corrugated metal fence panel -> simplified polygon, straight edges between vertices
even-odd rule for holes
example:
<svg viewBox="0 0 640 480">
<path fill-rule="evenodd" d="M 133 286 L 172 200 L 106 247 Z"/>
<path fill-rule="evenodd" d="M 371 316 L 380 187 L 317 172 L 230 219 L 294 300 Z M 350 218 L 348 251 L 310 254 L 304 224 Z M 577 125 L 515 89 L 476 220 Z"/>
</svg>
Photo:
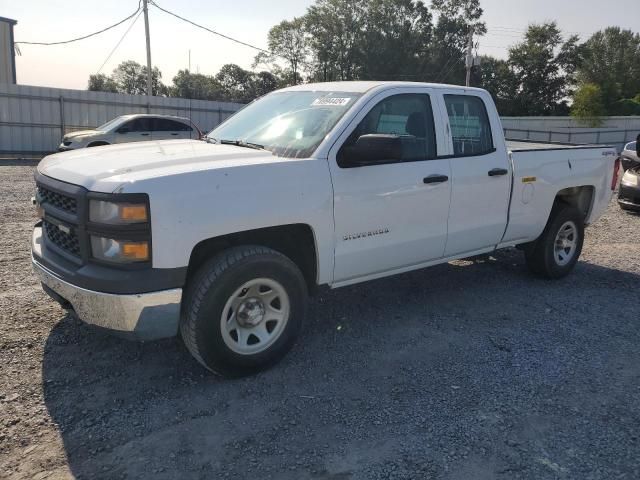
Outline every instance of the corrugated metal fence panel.
<svg viewBox="0 0 640 480">
<path fill-rule="evenodd" d="M 191 118 L 200 129 L 207 132 L 241 108 L 243 104 L 138 95 L 131 95 L 6 84 L 0 84 L 0 153 L 45 153 L 55 151 L 63 134 L 75 130 L 94 128 L 120 115 L 135 113 L 149 113 L 175 115 Z"/>
</svg>

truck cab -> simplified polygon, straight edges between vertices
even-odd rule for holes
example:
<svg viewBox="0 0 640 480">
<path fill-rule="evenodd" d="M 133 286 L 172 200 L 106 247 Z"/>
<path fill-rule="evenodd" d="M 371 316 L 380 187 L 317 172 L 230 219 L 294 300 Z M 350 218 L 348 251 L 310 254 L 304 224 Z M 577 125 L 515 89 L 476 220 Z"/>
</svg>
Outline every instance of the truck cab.
<svg viewBox="0 0 640 480">
<path fill-rule="evenodd" d="M 248 374 L 272 365 L 291 348 L 300 331 L 309 293 L 324 285 L 335 288 L 517 245 L 533 273 L 554 279 L 569 274 L 581 252 L 585 226 L 596 220 L 609 203 L 617 180 L 616 152 L 612 147 L 526 144 L 507 144 L 493 101 L 485 90 L 445 85 L 398 82 L 339 82 L 301 85 L 277 91 L 254 102 L 209 133 L 207 142 L 167 140 L 56 154 L 42 160 L 35 175 L 42 218 L 33 233 L 33 263 L 47 293 L 88 323 L 144 340 L 180 335 L 195 358 L 209 370 L 231 376 Z"/>
</svg>

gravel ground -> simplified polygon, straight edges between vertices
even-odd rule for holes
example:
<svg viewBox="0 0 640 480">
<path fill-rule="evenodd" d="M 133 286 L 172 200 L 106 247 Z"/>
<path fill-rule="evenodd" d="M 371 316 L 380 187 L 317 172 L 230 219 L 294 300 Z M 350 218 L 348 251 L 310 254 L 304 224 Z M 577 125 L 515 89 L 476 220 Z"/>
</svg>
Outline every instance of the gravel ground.
<svg viewBox="0 0 640 480">
<path fill-rule="evenodd" d="M 0 478 L 128 478 L 427 479 L 640 479 L 640 339 L 640 217 L 621 212 L 614 203 L 604 217 L 588 230 L 582 259 L 573 275 L 554 283 L 528 275 L 520 253 L 514 250 L 325 293 L 313 299 L 305 332 L 291 354 L 272 370 L 251 378 L 229 381 L 205 374 L 178 340 L 136 344 L 101 334 L 72 319 L 42 293 L 29 268 L 29 237 L 35 217 L 28 200 L 33 194 L 32 167 L 0 162 L 0 315 Z"/>
</svg>

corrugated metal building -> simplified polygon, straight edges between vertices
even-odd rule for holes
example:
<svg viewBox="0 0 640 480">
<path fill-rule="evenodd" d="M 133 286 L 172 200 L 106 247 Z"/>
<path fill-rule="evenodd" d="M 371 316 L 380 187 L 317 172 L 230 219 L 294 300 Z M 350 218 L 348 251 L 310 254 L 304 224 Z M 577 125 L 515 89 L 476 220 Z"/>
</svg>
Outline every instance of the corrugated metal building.
<svg viewBox="0 0 640 480">
<path fill-rule="evenodd" d="M 13 29 L 17 22 L 18 21 L 4 17 L 0 17 L 0 83 L 16 84 L 15 54 Z"/>
</svg>

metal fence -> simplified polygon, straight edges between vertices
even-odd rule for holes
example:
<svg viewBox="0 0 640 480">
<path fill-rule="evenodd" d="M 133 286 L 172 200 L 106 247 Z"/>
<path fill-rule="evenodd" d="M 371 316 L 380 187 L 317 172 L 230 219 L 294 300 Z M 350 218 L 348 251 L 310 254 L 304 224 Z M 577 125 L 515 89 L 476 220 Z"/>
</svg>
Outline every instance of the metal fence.
<svg viewBox="0 0 640 480">
<path fill-rule="evenodd" d="M 604 144 L 616 147 L 620 153 L 626 143 L 634 140 L 639 132 L 636 130 L 611 130 L 607 129 L 603 130 L 597 129 L 577 131 L 555 131 L 524 129 L 509 128 L 504 128 L 505 138 L 509 140 L 516 140 L 540 142 L 559 144 L 584 145 L 587 144 Z"/>
<path fill-rule="evenodd" d="M 0 155 L 35 156 L 46 154 L 56 150 L 63 135 L 71 131 L 94 128 L 120 115 L 135 113 L 148 113 L 174 115 L 188 117 L 203 131 L 208 131 L 240 109 L 244 105 L 235 103 L 160 97 L 149 97 L 141 95 L 131 95 L 6 84 L 0 84 Z"/>
</svg>

